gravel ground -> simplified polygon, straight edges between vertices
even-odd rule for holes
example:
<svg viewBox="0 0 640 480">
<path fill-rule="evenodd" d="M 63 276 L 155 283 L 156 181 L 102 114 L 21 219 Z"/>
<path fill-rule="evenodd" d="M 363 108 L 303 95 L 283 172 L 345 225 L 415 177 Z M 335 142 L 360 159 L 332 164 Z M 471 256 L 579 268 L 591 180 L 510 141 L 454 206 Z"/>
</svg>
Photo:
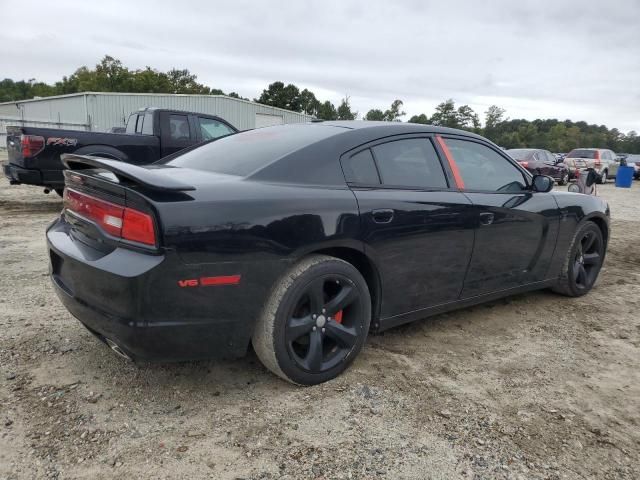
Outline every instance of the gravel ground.
<svg viewBox="0 0 640 480">
<path fill-rule="evenodd" d="M 62 208 L 58 198 L 31 187 L 10 187 L 2 178 L 0 192 L 0 479 L 62 478 L 213 478 L 218 479 L 379 478 L 406 479 L 503 478 L 640 478 L 640 260 L 640 183 L 628 191 L 608 185 L 600 189 L 613 211 L 613 232 L 606 264 L 595 290 L 583 299 L 567 299 L 546 291 L 521 295 L 421 321 L 370 338 L 364 350 L 346 375 L 318 387 L 296 388 L 267 373 L 253 353 L 238 361 L 132 365 L 116 356 L 93 337 L 60 305 L 49 284 L 43 230 Z"/>
</svg>

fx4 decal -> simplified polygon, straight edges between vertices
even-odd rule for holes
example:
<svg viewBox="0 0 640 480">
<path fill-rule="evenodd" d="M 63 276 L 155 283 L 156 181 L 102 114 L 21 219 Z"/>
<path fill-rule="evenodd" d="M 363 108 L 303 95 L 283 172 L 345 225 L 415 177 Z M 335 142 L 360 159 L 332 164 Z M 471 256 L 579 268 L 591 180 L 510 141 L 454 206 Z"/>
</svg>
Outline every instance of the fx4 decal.
<svg viewBox="0 0 640 480">
<path fill-rule="evenodd" d="M 73 138 L 55 137 L 49 137 L 47 140 L 47 145 L 56 146 L 76 146 L 78 142 L 78 140 Z"/>
</svg>

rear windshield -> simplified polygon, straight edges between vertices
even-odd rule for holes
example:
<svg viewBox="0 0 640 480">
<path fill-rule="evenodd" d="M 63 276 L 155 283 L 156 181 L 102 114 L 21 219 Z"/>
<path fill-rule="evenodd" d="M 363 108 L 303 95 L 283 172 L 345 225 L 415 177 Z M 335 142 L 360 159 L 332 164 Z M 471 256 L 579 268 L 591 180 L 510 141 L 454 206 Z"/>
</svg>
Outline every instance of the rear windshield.
<svg viewBox="0 0 640 480">
<path fill-rule="evenodd" d="M 596 157 L 596 150 L 579 149 L 574 149 L 566 155 L 566 157 L 571 158 L 576 158 L 595 159 Z"/>
<path fill-rule="evenodd" d="M 530 159 L 535 151 L 536 150 L 526 149 L 510 149 L 512 150 L 507 150 L 507 152 L 510 156 L 516 160 L 526 160 Z"/>
<path fill-rule="evenodd" d="M 338 127 L 304 124 L 291 124 L 282 126 L 267 127 L 243 132 L 221 138 L 189 151 L 177 157 L 173 157 L 166 163 L 170 165 L 231 175 L 246 176 L 262 168 L 276 160 L 299 149 L 340 132 Z"/>
</svg>

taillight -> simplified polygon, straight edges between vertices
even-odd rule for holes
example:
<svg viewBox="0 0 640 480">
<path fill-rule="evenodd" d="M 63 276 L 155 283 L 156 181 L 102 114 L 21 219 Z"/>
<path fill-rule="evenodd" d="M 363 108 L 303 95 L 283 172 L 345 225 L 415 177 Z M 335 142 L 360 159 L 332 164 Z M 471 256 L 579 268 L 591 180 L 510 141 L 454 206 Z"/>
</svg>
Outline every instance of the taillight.
<svg viewBox="0 0 640 480">
<path fill-rule="evenodd" d="M 526 161 L 520 161 L 519 163 L 522 167 L 526 168 L 528 167 L 528 163 L 530 162 Z"/>
<path fill-rule="evenodd" d="M 65 187 L 63 202 L 65 209 L 71 212 L 93 221 L 99 225 L 104 231 L 115 237 L 152 246 L 156 245 L 156 239 L 153 219 L 149 214 L 127 207 L 122 206 L 81 193 Z"/>
<path fill-rule="evenodd" d="M 600 152 L 598 151 L 596 151 L 594 156 L 595 162 L 594 162 L 596 166 L 600 166 L 601 164 Z"/>
<path fill-rule="evenodd" d="M 44 149 L 45 143 L 44 137 L 40 136 L 30 135 L 21 135 L 21 146 L 22 154 L 23 158 L 27 158 L 35 156 L 39 153 Z"/>
</svg>

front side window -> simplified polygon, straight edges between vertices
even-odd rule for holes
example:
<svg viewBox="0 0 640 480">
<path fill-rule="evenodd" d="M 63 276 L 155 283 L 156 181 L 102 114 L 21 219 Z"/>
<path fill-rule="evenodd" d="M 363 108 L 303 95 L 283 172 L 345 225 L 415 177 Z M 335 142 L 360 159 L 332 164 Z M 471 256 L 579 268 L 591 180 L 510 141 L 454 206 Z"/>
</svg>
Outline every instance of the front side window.
<svg viewBox="0 0 640 480">
<path fill-rule="evenodd" d="M 190 140 L 190 131 L 189 127 L 188 118 L 186 115 L 182 115 L 170 114 L 169 117 L 170 135 L 171 139 L 176 140 Z"/>
<path fill-rule="evenodd" d="M 519 169 L 492 149 L 484 145 L 470 141 L 454 139 L 445 139 L 446 144 L 457 166 L 463 181 L 465 190 L 472 190 L 502 192 L 523 191 L 526 187 L 526 183 L 523 175 Z"/>
<path fill-rule="evenodd" d="M 448 188 L 445 175 L 436 152 L 430 140 L 422 138 L 414 138 L 394 141 L 374 146 L 372 148 L 382 181 L 384 185 L 424 188 Z"/>
<path fill-rule="evenodd" d="M 235 132 L 223 123 L 214 119 L 203 117 L 199 117 L 199 120 L 202 138 L 204 141 L 213 139 L 230 134 Z"/>
</svg>

